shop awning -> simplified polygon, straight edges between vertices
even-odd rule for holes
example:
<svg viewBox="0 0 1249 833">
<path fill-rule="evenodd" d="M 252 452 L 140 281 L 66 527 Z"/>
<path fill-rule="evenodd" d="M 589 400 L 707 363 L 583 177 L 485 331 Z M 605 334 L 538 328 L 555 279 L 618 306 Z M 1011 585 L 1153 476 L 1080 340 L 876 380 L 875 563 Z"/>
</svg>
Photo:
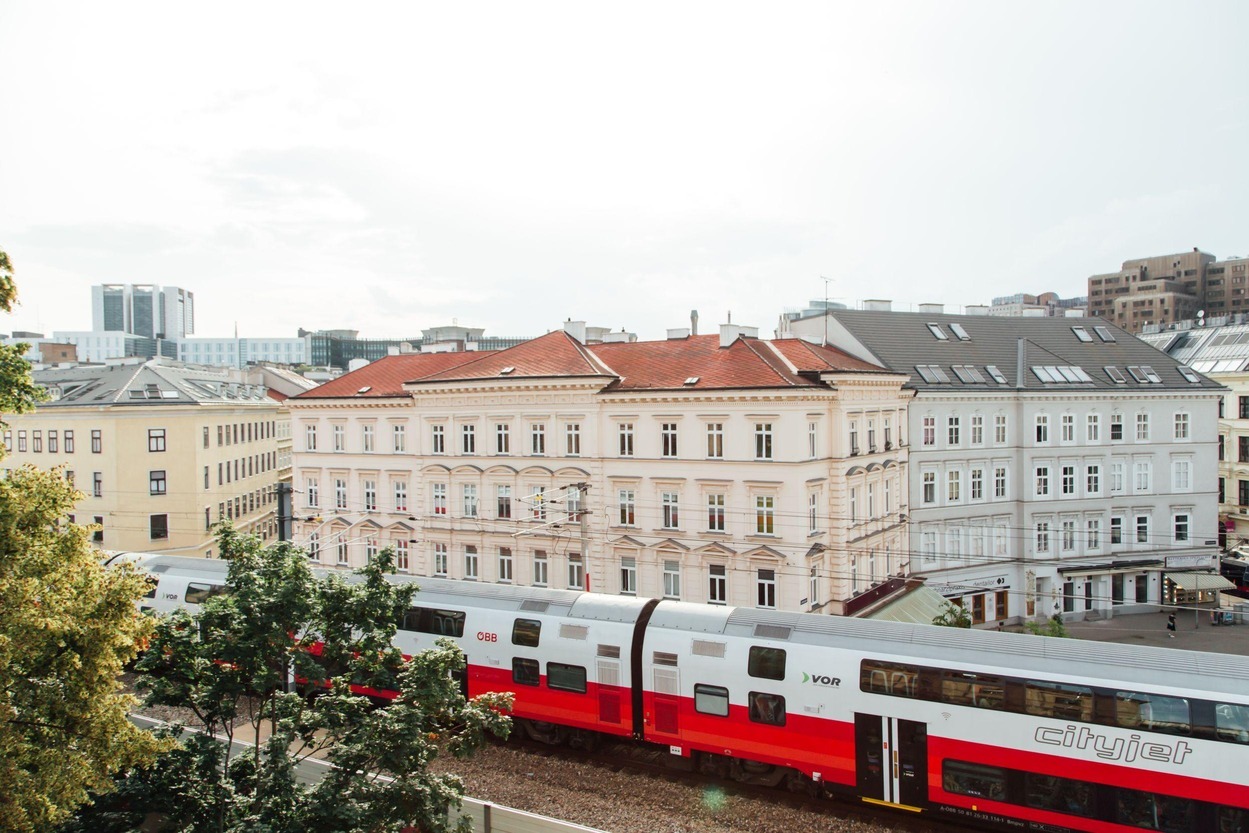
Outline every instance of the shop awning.
<svg viewBox="0 0 1249 833">
<path fill-rule="evenodd" d="M 1166 577 L 1177 585 L 1183 591 L 1200 591 L 1232 589 L 1236 585 L 1219 574 L 1207 573 L 1167 573 Z"/>
</svg>

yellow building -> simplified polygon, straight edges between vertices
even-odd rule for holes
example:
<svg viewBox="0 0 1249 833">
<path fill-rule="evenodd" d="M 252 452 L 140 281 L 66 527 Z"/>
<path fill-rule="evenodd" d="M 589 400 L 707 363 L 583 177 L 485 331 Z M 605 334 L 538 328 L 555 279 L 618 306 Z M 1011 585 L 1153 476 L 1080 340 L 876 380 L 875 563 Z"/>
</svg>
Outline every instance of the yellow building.
<svg viewBox="0 0 1249 833">
<path fill-rule="evenodd" d="M 83 494 L 72 521 L 100 526 L 93 539 L 100 548 L 121 551 L 156 551 L 205 556 L 215 555 L 211 527 L 219 519 L 232 519 L 240 529 L 272 539 L 276 533 L 275 485 L 288 477 L 289 421 L 283 406 L 268 395 L 266 385 L 250 383 L 244 374 L 220 368 L 198 368 L 156 360 L 128 364 L 63 368 L 35 372 L 35 378 L 53 397 L 32 413 L 10 416 L 4 438 L 9 454 L 4 464 L 10 469 L 29 464 L 45 470 L 60 466 Z"/>
</svg>

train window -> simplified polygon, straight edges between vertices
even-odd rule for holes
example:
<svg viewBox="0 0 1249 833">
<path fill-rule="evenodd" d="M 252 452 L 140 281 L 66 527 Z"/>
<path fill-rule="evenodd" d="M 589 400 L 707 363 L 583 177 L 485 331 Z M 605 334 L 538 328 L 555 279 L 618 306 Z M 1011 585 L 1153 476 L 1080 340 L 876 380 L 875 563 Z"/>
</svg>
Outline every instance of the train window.
<svg viewBox="0 0 1249 833">
<path fill-rule="evenodd" d="M 1123 727 L 1175 734 L 1190 734 L 1191 724 L 1188 700 L 1181 698 L 1159 695 L 1119 691 L 1116 695 L 1116 722 Z"/>
<path fill-rule="evenodd" d="M 1044 681 L 1028 680 L 1025 684 L 1025 709 L 1028 714 L 1066 720 L 1092 721 L 1094 697 L 1090 687 Z"/>
<path fill-rule="evenodd" d="M 1244 744 L 1249 744 L 1249 706 L 1230 704 L 1216 704 L 1215 711 L 1216 734 L 1219 739 Z"/>
<path fill-rule="evenodd" d="M 947 759 L 943 765 L 942 787 L 947 792 L 1001 801 L 1006 800 L 1007 774 L 1003 769 Z"/>
<path fill-rule="evenodd" d="M 941 683 L 941 701 L 956 705 L 976 706 L 980 708 L 1003 709 L 1005 705 L 1005 686 L 1000 678 L 981 675 L 951 673 L 943 676 Z"/>
<path fill-rule="evenodd" d="M 462 637 L 465 629 L 465 613 L 460 611 L 412 607 L 406 613 L 400 628 L 404 630 L 431 634 L 441 636 Z"/>
<path fill-rule="evenodd" d="M 786 716 L 785 697 L 778 695 L 761 692 L 749 692 L 749 714 L 751 721 L 771 725 L 784 726 L 786 722 Z"/>
<path fill-rule="evenodd" d="M 1026 806 L 1091 818 L 1094 812 L 1094 792 L 1093 785 L 1087 782 L 1029 772 L 1025 772 L 1025 802 Z"/>
<path fill-rule="evenodd" d="M 785 676 L 786 654 L 785 649 L 757 646 L 753 646 L 749 649 L 748 672 L 751 677 L 778 680 L 783 680 Z"/>
<path fill-rule="evenodd" d="M 540 672 L 538 660 L 523 658 L 514 658 L 512 664 L 512 674 L 514 682 L 522 685 L 533 686 L 538 686 L 540 682 Z"/>
<path fill-rule="evenodd" d="M 549 688 L 580 693 L 586 693 L 586 671 L 584 667 L 552 662 L 547 662 L 547 684 Z"/>
<path fill-rule="evenodd" d="M 528 647 L 538 647 L 540 638 L 541 623 L 537 620 L 521 619 L 515 619 L 512 637 L 512 644 Z"/>
<path fill-rule="evenodd" d="M 884 662 L 874 660 L 864 660 L 861 665 L 861 690 L 871 692 L 915 698 L 918 694 L 919 668 Z"/>
<path fill-rule="evenodd" d="M 729 693 L 727 688 L 702 684 L 696 684 L 694 689 L 695 697 L 694 703 L 696 711 L 701 713 L 724 717 L 729 715 Z"/>
<path fill-rule="evenodd" d="M 1249 810 L 1230 807 L 1219 807 L 1218 812 L 1218 833 L 1249 833 Z"/>
<path fill-rule="evenodd" d="M 143 598 L 155 598 L 159 580 L 157 576 L 149 575 L 145 575 L 144 578 L 147 588 L 147 593 L 146 591 Z"/>
<path fill-rule="evenodd" d="M 1193 829 L 1194 804 L 1190 800 L 1129 789 L 1118 789 L 1116 797 L 1115 822 L 1143 829 L 1161 831 L 1165 833 L 1190 833 Z"/>
<path fill-rule="evenodd" d="M 188 604 L 202 604 L 212 597 L 217 595 L 221 595 L 227 592 L 227 588 L 223 585 L 193 583 L 189 583 L 185 595 L 185 602 Z"/>
</svg>

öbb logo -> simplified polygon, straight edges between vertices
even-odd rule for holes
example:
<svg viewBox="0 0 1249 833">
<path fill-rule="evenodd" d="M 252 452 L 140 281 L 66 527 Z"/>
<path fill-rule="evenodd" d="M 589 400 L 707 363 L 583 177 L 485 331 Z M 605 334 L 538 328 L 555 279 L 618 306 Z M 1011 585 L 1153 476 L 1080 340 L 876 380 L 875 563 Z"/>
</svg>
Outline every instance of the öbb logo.
<svg viewBox="0 0 1249 833">
<path fill-rule="evenodd" d="M 841 679 L 824 674 L 809 674 L 803 671 L 803 683 L 809 682 L 815 685 L 830 687 L 840 687 Z"/>
</svg>

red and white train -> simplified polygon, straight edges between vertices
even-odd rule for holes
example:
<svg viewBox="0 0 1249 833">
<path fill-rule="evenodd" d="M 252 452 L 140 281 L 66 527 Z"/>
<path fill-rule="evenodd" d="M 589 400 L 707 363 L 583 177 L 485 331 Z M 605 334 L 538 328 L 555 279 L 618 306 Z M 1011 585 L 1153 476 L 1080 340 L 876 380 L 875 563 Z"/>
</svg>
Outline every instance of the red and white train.
<svg viewBox="0 0 1249 833">
<path fill-rule="evenodd" d="M 1224 655 L 904 624 L 546 589 L 397 576 L 421 586 L 395 640 L 405 653 L 417 652 L 448 636 L 467 654 L 467 693 L 515 692 L 514 719 L 530 736 L 553 743 L 589 744 L 606 735 L 659 744 L 683 766 L 751 782 L 811 789 L 956 821 L 1010 830 L 1105 833 L 1152 830 L 1168 833 L 1249 833 L 1249 671 L 1239 659 Z M 197 604 L 224 586 L 226 565 L 219 561 L 157 555 L 136 558 L 158 581 L 145 606 L 160 609 Z"/>
</svg>

